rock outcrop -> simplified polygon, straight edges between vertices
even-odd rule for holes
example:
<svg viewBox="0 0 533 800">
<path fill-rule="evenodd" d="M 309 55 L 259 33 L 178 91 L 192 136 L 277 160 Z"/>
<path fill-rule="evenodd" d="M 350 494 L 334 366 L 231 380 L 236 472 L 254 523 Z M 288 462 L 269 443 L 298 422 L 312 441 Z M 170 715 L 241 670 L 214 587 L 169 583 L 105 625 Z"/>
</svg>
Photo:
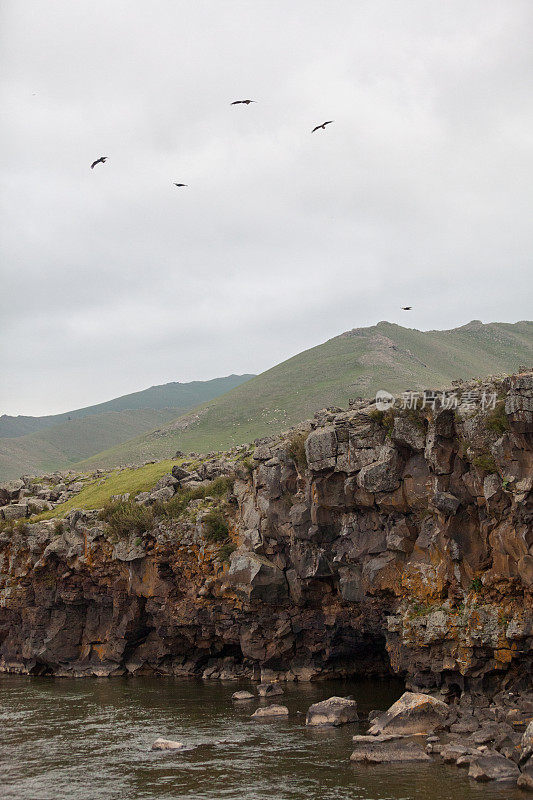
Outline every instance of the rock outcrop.
<svg viewBox="0 0 533 800">
<path fill-rule="evenodd" d="M 72 511 L 59 527 L 54 521 L 18 525 L 16 506 L 24 505 L 27 481 L 0 489 L 4 521 L 0 536 L 0 670 L 22 673 L 68 675 L 169 674 L 220 678 L 253 677 L 264 681 L 321 679 L 337 676 L 398 673 L 411 691 L 440 691 L 446 700 L 467 693 L 479 698 L 528 688 L 533 670 L 533 504 L 533 374 L 457 386 L 440 404 L 428 395 L 423 409 L 397 408 L 382 412 L 372 403 L 357 402 L 347 411 L 325 409 L 288 434 L 257 442 L 250 461 L 246 452 L 191 459 L 189 465 L 178 465 L 151 491 L 127 500 L 155 510 L 151 529 L 116 534 L 96 511 Z M 174 517 L 164 514 L 165 504 L 200 486 L 204 500 L 193 499 Z M 232 478 L 223 505 L 208 493 L 221 474 Z M 226 540 L 207 536 L 214 510 L 225 518 Z M 56 502 L 73 488 L 55 484 Z M 454 392 L 460 396 L 455 410 L 452 403 Z"/>
</svg>

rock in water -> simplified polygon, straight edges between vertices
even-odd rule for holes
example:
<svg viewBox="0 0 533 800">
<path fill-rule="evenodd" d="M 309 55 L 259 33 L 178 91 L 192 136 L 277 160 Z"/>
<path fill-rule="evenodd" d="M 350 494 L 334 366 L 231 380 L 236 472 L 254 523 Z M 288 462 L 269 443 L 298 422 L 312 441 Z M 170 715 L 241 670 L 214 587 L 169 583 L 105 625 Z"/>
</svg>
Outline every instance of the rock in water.
<svg viewBox="0 0 533 800">
<path fill-rule="evenodd" d="M 358 721 L 357 701 L 339 697 L 332 697 L 328 699 L 311 705 L 306 716 L 306 726 L 338 726 L 349 723 Z"/>
<path fill-rule="evenodd" d="M 283 691 L 282 687 L 277 683 L 262 683 L 257 686 L 257 691 L 260 697 L 264 697 L 282 695 Z"/>
<path fill-rule="evenodd" d="M 496 781 L 511 780 L 516 781 L 520 775 L 519 767 L 512 761 L 506 758 L 496 751 L 488 751 L 480 756 L 474 757 L 471 761 L 468 776 L 478 781 Z"/>
<path fill-rule="evenodd" d="M 383 763 L 417 761 L 430 761 L 430 756 L 423 751 L 422 743 L 390 735 L 362 735 L 353 737 L 355 748 L 350 758 L 351 761 L 367 763 Z"/>
<path fill-rule="evenodd" d="M 289 715 L 289 709 L 285 706 L 273 704 L 272 705 L 257 709 L 251 716 L 254 718 L 285 717 Z"/>
<path fill-rule="evenodd" d="M 519 761 L 520 764 L 521 774 L 518 779 L 517 784 L 521 789 L 533 792 L 533 720 L 528 725 L 522 737 Z"/>
<path fill-rule="evenodd" d="M 254 699 L 254 695 L 248 691 L 238 691 L 232 694 L 232 700 L 237 701 L 248 701 Z"/>
<path fill-rule="evenodd" d="M 158 738 L 153 742 L 151 749 L 154 750 L 180 750 L 185 748 L 185 745 L 183 743 L 175 741 L 162 738 Z"/>
<path fill-rule="evenodd" d="M 405 735 L 424 734 L 432 733 L 445 722 L 450 710 L 447 704 L 427 694 L 419 693 L 405 692 L 386 712 L 375 719 L 369 731 L 370 734 L 388 733 Z"/>
</svg>

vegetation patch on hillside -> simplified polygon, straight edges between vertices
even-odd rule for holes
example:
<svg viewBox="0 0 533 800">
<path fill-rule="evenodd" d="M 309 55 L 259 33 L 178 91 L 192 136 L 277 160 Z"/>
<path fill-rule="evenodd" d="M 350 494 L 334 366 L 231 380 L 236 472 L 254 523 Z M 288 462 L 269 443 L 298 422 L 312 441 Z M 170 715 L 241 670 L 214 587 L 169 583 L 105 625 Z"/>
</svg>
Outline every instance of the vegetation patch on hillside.
<svg viewBox="0 0 533 800">
<path fill-rule="evenodd" d="M 97 509 L 102 508 L 110 501 L 112 496 L 129 493 L 135 495 L 144 491 L 149 491 L 162 476 L 170 472 L 173 465 L 180 462 L 173 460 L 166 460 L 136 468 L 117 470 L 97 477 L 78 494 L 65 502 L 48 511 L 36 516 L 32 517 L 31 522 L 58 517 L 62 518 L 75 509 Z"/>
</svg>

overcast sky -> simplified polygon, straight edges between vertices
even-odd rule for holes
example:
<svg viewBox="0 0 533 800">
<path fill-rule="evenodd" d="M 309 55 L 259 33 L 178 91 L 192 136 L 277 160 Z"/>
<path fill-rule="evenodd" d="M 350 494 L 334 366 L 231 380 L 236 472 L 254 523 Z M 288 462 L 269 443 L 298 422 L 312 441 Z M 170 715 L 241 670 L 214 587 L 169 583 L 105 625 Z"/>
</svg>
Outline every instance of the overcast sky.
<svg viewBox="0 0 533 800">
<path fill-rule="evenodd" d="M 533 2 L 527 0 L 252 0 L 2 0 L 0 53 L 2 205 L 0 413 L 42 414 L 60 412 L 167 381 L 205 379 L 232 373 L 258 372 L 350 328 L 371 325 L 383 319 L 422 329 L 455 327 L 472 319 L 512 322 L 531 317 L 533 169 Z M 232 99 L 255 98 L 251 106 L 229 106 Z M 327 130 L 310 133 L 315 124 L 334 119 Z M 90 163 L 103 154 L 110 160 L 91 171 Z M 409 315 L 399 309 L 406 303 L 415 307 Z M 178 190 L 173 181 L 190 184 Z"/>
</svg>

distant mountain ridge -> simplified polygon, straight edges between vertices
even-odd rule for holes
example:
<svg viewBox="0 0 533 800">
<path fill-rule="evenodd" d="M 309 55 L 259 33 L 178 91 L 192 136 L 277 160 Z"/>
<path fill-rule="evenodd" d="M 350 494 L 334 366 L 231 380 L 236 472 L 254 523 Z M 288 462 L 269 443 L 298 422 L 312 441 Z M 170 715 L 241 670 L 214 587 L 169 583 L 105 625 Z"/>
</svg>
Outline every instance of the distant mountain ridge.
<svg viewBox="0 0 533 800">
<path fill-rule="evenodd" d="M 360 396 L 370 398 L 381 388 L 397 395 L 405 390 L 436 389 L 448 387 L 453 380 L 516 372 L 521 364 L 530 367 L 533 363 L 533 322 L 501 323 L 484 323 L 474 320 L 463 326 L 444 331 L 420 331 L 385 322 L 366 328 L 355 328 L 301 353 L 256 376 L 228 393 L 198 407 L 155 431 L 142 435 L 81 462 L 78 468 L 105 467 L 171 457 L 176 450 L 206 452 L 225 449 L 264 436 L 278 433 L 313 415 L 316 410 L 328 406 L 347 407 L 349 398 Z"/>
<path fill-rule="evenodd" d="M 12 417 L 5 415 L 0 418 L 0 480 L 47 471 L 69 468 L 73 463 L 99 452 L 113 447 L 175 419 L 186 411 L 234 388 L 252 377 L 248 375 L 232 375 L 207 381 L 196 381 L 188 383 L 172 383 L 156 386 L 102 403 L 62 414 L 40 417 Z"/>
<path fill-rule="evenodd" d="M 26 435 L 65 422 L 111 411 L 140 410 L 186 409 L 207 401 L 237 386 L 255 375 L 232 375 L 207 381 L 171 382 L 128 394 L 97 404 L 54 415 L 42 416 L 12 416 L 4 414 L 0 416 L 0 438 L 13 438 Z"/>
</svg>

